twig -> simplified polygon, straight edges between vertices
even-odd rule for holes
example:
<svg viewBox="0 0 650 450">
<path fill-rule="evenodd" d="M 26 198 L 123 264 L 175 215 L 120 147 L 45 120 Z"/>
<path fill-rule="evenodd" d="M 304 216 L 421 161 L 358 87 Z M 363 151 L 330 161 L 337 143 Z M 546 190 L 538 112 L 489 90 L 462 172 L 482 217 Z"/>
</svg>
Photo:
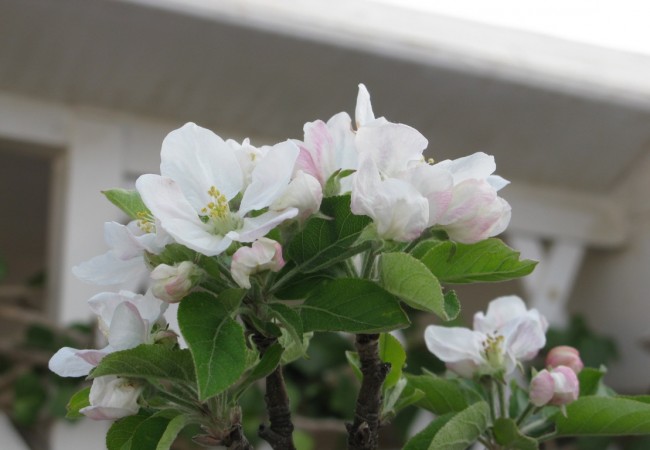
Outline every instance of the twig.
<svg viewBox="0 0 650 450">
<path fill-rule="evenodd" d="M 381 389 L 384 381 L 390 370 L 390 364 L 383 363 L 379 356 L 379 334 L 357 334 L 355 345 L 359 356 L 363 378 L 356 405 L 354 422 L 346 424 L 348 432 L 348 450 L 376 450 L 378 446 L 378 432 L 380 424 L 380 413 L 382 401 L 382 393 Z"/>
<path fill-rule="evenodd" d="M 269 443 L 274 450 L 295 450 L 295 445 L 292 438 L 294 427 L 291 417 L 290 404 L 283 376 L 282 366 L 278 365 L 274 371 L 266 377 L 266 388 L 265 401 L 269 417 L 270 426 L 261 424 L 258 431 L 258 435 Z M 272 345 L 276 342 L 276 338 L 269 338 L 254 332 L 253 339 L 262 355 Z"/>
</svg>

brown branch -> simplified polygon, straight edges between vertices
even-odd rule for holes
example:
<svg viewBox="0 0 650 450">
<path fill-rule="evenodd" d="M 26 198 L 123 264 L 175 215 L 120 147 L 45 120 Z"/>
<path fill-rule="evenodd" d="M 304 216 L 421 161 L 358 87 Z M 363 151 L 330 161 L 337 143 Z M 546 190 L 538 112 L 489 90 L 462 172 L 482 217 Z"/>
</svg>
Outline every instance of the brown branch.
<svg viewBox="0 0 650 450">
<path fill-rule="evenodd" d="M 377 450 L 379 441 L 378 434 L 382 401 L 382 385 L 390 370 L 390 364 L 382 362 L 379 356 L 379 334 L 357 334 L 355 344 L 359 356 L 363 378 L 356 405 L 354 422 L 346 424 L 348 432 L 348 450 Z"/>
<path fill-rule="evenodd" d="M 253 448 L 248 441 L 243 432 L 241 424 L 234 424 L 231 429 L 229 434 L 220 444 L 224 446 L 230 450 L 253 450 Z"/>
<path fill-rule="evenodd" d="M 295 445 L 293 441 L 293 434 L 294 426 L 291 417 L 290 404 L 283 376 L 282 366 L 278 365 L 274 371 L 265 378 L 266 388 L 265 401 L 269 417 L 270 426 L 261 424 L 258 431 L 258 435 L 269 443 L 274 450 L 295 450 Z M 257 346 L 262 356 L 266 350 L 277 341 L 277 339 L 263 336 L 256 332 L 253 335 L 253 340 Z"/>
</svg>

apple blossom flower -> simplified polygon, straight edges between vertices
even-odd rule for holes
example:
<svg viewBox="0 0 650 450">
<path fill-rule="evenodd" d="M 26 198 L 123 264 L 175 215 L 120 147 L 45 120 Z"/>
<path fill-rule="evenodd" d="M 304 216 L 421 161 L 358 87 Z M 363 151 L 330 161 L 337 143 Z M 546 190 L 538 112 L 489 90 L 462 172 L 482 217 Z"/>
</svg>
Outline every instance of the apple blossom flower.
<svg viewBox="0 0 650 450">
<path fill-rule="evenodd" d="M 428 326 L 425 331 L 425 341 L 428 349 L 446 364 L 449 369 L 463 377 L 470 378 L 476 375 L 507 376 L 512 373 L 519 362 L 532 359 L 545 344 L 545 335 L 548 325 L 545 319 L 535 309 L 527 310 L 522 300 L 516 296 L 498 297 L 490 303 L 486 315 L 479 311 L 474 318 L 474 330 L 458 327 Z"/>
<path fill-rule="evenodd" d="M 285 264 L 282 254 L 282 246 L 277 242 L 267 238 L 261 238 L 254 242 L 251 247 L 242 247 L 237 250 L 232 257 L 231 272 L 233 278 L 238 285 L 243 288 L 249 289 L 251 285 L 249 278 L 252 274 L 267 270 L 278 272 Z"/>
<path fill-rule="evenodd" d="M 143 389 L 142 385 L 136 381 L 111 375 L 94 378 L 89 395 L 90 406 L 81 409 L 79 412 L 94 420 L 113 420 L 132 415 L 137 414 L 139 410 L 138 399 Z"/>
<path fill-rule="evenodd" d="M 165 264 L 160 264 L 153 269 L 150 275 L 153 282 L 151 288 L 153 295 L 159 299 L 171 303 L 175 303 L 179 301 L 189 293 L 193 286 L 197 284 L 203 273 L 199 267 L 190 261 L 184 261 L 172 266 Z"/>
<path fill-rule="evenodd" d="M 447 209 L 452 195 L 453 178 L 449 171 L 426 163 L 422 154 L 429 142 L 418 131 L 406 125 L 388 122 L 385 118 L 375 119 L 368 93 L 364 86 L 360 85 L 356 111 L 358 127 L 355 138 L 355 143 L 359 156 L 359 168 L 353 176 L 352 200 L 351 207 L 353 213 L 367 215 L 373 219 L 380 237 L 400 241 L 409 241 L 415 239 L 427 228 L 436 224 Z"/>
<path fill-rule="evenodd" d="M 509 223 L 511 215 L 511 206 L 496 193 L 510 182 L 493 174 L 496 168 L 493 156 L 480 152 L 472 155 L 451 161 L 447 159 L 434 165 L 440 169 L 448 170 L 453 175 L 453 188 L 451 201 L 447 209 L 437 221 L 453 240 L 464 243 L 473 243 L 501 233 L 505 230 Z"/>
<path fill-rule="evenodd" d="M 546 357 L 546 363 L 547 367 L 554 368 L 560 366 L 566 366 L 572 369 L 577 375 L 585 367 L 580 357 L 579 351 L 573 347 L 567 346 L 557 346 L 550 350 Z"/>
<path fill-rule="evenodd" d="M 166 303 L 156 298 L 150 293 L 141 295 L 126 291 L 121 291 L 117 293 L 100 293 L 87 300 L 91 309 L 98 316 L 99 328 L 108 341 L 108 345 L 102 349 L 85 349 L 81 350 L 63 346 L 49 361 L 50 370 L 63 377 L 77 377 L 87 375 L 101 360 L 105 355 L 117 351 L 133 348 L 141 344 L 154 344 L 156 337 L 156 328 L 164 328 L 165 323 L 163 314 L 167 307 Z"/>
<path fill-rule="evenodd" d="M 297 216 L 298 221 L 303 221 L 319 210 L 323 196 L 322 187 L 314 177 L 299 170 L 295 175 L 283 193 L 270 205 L 269 209 L 273 211 L 281 211 L 290 208 L 296 208 L 299 212 Z"/>
<path fill-rule="evenodd" d="M 233 241 L 244 242 L 253 242 L 284 221 L 296 217 L 298 209 L 290 207 L 280 211 L 269 210 L 260 214 L 252 214 L 266 209 L 285 192 L 291 180 L 299 150 L 294 143 L 287 141 L 273 146 L 251 171 L 251 183 L 246 186 L 242 169 L 232 148 L 215 134 L 192 123 L 188 123 L 179 129 L 171 132 L 163 142 L 161 153 L 161 175 L 146 174 L 138 178 L 135 185 L 145 204 L 160 221 L 162 227 L 179 243 L 208 256 L 215 256 L 225 251 Z"/>
<path fill-rule="evenodd" d="M 144 258 L 144 251 L 155 254 L 161 253 L 165 246 L 173 242 L 170 236 L 157 226 L 153 219 L 144 216 L 139 220 L 130 222 L 127 226 L 114 222 L 105 222 L 104 227 L 104 238 L 110 250 L 104 254 L 95 257 L 72 268 L 73 274 L 79 279 L 101 285 L 108 285 L 129 283 L 141 280 L 148 271 Z"/>
<path fill-rule="evenodd" d="M 534 405 L 539 407 L 548 404 L 559 406 L 565 405 L 574 401 L 579 397 L 579 381 L 575 372 L 571 368 L 561 365 L 554 368 L 549 371 L 545 369 L 536 374 L 531 381 L 529 392 L 530 400 Z"/>
<path fill-rule="evenodd" d="M 300 151 L 296 164 L 296 170 L 300 170 L 314 177 L 320 184 L 323 190 L 327 187 L 331 177 L 340 171 L 357 169 L 357 153 L 354 141 L 355 135 L 352 129 L 351 119 L 347 113 L 341 112 L 329 119 L 327 123 L 320 120 L 304 124 L 304 141 L 297 141 Z M 340 193 L 349 192 L 351 188 L 349 177 L 341 179 Z M 327 192 L 331 195 L 338 194 L 338 192 Z"/>
</svg>

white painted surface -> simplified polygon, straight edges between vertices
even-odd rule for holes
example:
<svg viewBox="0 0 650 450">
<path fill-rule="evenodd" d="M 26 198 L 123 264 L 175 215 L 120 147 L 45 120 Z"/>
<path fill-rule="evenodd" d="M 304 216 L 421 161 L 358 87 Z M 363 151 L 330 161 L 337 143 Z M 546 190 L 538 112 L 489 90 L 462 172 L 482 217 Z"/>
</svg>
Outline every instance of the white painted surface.
<svg viewBox="0 0 650 450">
<path fill-rule="evenodd" d="M 54 425 L 51 434 L 51 450 L 69 450 L 73 449 L 94 450 L 106 450 L 105 439 L 106 433 L 112 422 L 110 421 L 94 421 L 89 419 L 85 419 L 76 423 L 60 422 Z"/>
<path fill-rule="evenodd" d="M 18 433 L 14 429 L 12 424 L 5 414 L 0 413 L 0 438 L 2 441 L 2 450 L 29 450 L 29 448 Z"/>
</svg>

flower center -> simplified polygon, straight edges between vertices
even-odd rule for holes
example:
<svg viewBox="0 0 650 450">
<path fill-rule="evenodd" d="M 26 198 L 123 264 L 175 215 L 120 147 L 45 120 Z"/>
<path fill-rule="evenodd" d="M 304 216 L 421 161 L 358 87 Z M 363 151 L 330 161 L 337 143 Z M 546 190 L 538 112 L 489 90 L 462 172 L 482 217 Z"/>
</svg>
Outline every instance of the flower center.
<svg viewBox="0 0 650 450">
<path fill-rule="evenodd" d="M 486 339 L 482 342 L 483 348 L 483 354 L 489 366 L 498 371 L 499 370 L 504 368 L 504 352 L 503 347 L 504 341 L 504 337 L 495 333 L 492 335 L 488 335 Z"/>
<path fill-rule="evenodd" d="M 155 233 L 156 230 L 154 217 L 147 211 L 141 211 L 136 213 L 137 219 L 137 225 L 143 232 L 148 233 Z"/>
<path fill-rule="evenodd" d="M 212 199 L 201 211 L 204 215 L 200 217 L 204 222 L 209 223 L 213 226 L 214 232 L 223 236 L 228 232 L 240 227 L 241 223 L 241 219 L 235 214 L 231 213 L 228 199 L 215 186 L 211 186 L 207 192 Z"/>
</svg>

